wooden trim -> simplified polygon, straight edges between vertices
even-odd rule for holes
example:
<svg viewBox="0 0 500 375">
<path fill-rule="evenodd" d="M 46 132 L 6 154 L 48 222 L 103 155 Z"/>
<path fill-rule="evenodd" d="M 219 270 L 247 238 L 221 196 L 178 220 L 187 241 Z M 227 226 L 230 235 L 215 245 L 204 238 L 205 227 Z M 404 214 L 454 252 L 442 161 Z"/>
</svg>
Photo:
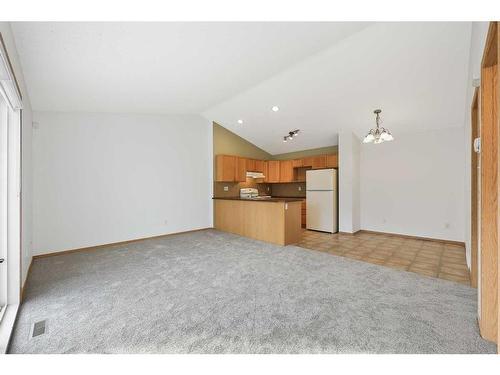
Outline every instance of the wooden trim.
<svg viewBox="0 0 500 375">
<path fill-rule="evenodd" d="M 498 64 L 498 56 L 499 52 L 498 43 L 498 22 L 490 22 L 486 41 L 485 46 L 483 53 L 481 65 L 482 68 L 490 67 Z"/>
<path fill-rule="evenodd" d="M 481 272 L 478 279 L 480 293 L 479 300 L 480 313 L 479 318 L 481 337 L 496 343 L 498 332 L 498 287 L 499 223 L 499 205 L 498 201 L 499 189 L 498 181 L 500 172 L 499 154 L 499 116 L 498 112 L 500 97 L 499 92 L 498 69 L 498 46 L 499 40 L 497 22 L 491 22 L 483 55 L 481 71 L 480 106 L 481 120 L 480 119 L 481 149 L 480 161 L 481 165 L 481 211 L 479 268 Z"/>
<path fill-rule="evenodd" d="M 475 138 L 480 137 L 479 120 L 479 100 L 478 96 L 479 90 L 476 86 L 474 93 L 471 109 L 471 173 L 471 258 L 470 281 L 472 287 L 477 288 L 478 282 L 478 245 L 479 238 L 478 234 L 479 228 L 479 198 L 478 193 L 479 189 L 478 178 L 479 158 L 479 154 L 475 152 L 473 144 Z"/>
<path fill-rule="evenodd" d="M 399 237 L 409 239 L 421 240 L 441 243 L 453 245 L 457 245 L 465 247 L 465 243 L 461 241 L 448 240 L 442 239 L 438 239 L 434 238 L 417 236 L 394 233 L 366 230 L 361 230 L 358 232 L 376 234 L 387 235 L 393 237 Z"/>
<path fill-rule="evenodd" d="M 117 245 L 121 245 L 131 243 L 158 238 L 190 233 L 201 231 L 203 231 L 214 228 L 208 226 L 207 228 L 203 228 L 192 230 L 173 233 L 154 236 L 130 240 L 116 242 L 99 245 L 87 247 L 73 249 L 47 253 L 32 256 L 33 260 L 38 259 L 55 256 L 68 254 L 78 252 L 99 250 L 105 247 Z"/>
</svg>

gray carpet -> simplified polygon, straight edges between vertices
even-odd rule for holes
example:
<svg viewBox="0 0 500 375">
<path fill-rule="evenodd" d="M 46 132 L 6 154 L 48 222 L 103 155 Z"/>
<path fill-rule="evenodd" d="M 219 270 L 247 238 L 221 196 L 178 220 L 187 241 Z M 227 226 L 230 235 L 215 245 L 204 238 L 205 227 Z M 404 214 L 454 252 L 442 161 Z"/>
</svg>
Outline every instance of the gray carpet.
<svg viewBox="0 0 500 375">
<path fill-rule="evenodd" d="M 34 262 L 28 282 L 25 302 L 22 306 L 10 347 L 11 353 L 493 353 L 496 347 L 480 338 L 476 321 L 476 290 L 459 284 L 418 275 L 292 246 L 280 247 L 212 230 L 208 230 L 90 251 L 39 259 Z M 47 319 L 47 334 L 29 339 L 31 323 Z"/>
</svg>

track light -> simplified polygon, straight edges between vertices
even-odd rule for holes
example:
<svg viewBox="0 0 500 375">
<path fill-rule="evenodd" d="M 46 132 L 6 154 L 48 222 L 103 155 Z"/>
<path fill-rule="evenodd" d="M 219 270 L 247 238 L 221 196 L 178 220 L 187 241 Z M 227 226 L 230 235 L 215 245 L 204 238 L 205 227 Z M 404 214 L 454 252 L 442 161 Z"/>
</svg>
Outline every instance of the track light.
<svg viewBox="0 0 500 375">
<path fill-rule="evenodd" d="M 283 137 L 283 142 L 288 142 L 286 141 L 291 140 L 299 134 L 300 130 L 301 129 L 295 129 L 297 130 L 290 131 L 287 135 Z"/>
</svg>

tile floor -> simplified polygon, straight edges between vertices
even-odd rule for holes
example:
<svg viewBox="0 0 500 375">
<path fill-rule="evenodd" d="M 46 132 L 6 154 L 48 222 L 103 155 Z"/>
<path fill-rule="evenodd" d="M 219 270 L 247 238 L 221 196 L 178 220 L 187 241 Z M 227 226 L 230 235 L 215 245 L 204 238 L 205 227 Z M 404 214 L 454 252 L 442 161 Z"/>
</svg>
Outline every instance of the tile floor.
<svg viewBox="0 0 500 375">
<path fill-rule="evenodd" d="M 464 246 L 388 235 L 384 234 L 360 233 L 354 235 L 344 234 L 333 234 L 304 230 L 302 239 L 298 246 L 364 261 L 393 268 L 412 272 L 427 276 L 444 279 L 470 285 L 469 273 L 466 263 Z"/>
</svg>

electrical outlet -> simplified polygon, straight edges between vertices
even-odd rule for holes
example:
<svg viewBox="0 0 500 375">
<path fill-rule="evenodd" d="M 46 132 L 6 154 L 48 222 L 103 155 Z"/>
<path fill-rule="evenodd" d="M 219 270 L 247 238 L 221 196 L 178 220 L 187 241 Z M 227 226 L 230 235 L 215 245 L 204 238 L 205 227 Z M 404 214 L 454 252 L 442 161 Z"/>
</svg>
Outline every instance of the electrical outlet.
<svg viewBox="0 0 500 375">
<path fill-rule="evenodd" d="M 228 186 L 224 186 L 224 191 L 228 192 L 227 191 L 229 190 Z"/>
<path fill-rule="evenodd" d="M 302 191 L 302 187 L 300 185 L 298 188 L 298 191 Z"/>
</svg>

